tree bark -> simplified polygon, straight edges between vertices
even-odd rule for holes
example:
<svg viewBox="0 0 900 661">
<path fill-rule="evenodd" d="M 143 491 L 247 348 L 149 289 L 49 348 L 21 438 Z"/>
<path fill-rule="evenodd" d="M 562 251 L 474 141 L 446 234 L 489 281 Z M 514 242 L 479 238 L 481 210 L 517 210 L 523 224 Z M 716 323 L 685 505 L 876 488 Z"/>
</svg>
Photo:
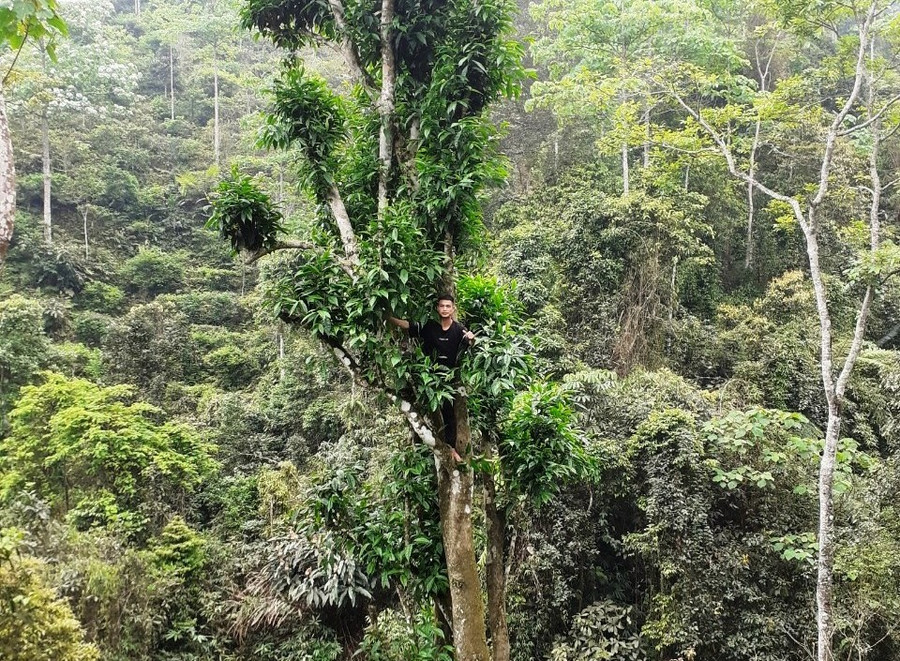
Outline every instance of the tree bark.
<svg viewBox="0 0 900 661">
<path fill-rule="evenodd" d="M 174 78 L 174 60 L 173 47 L 170 43 L 169 48 L 169 71 L 170 105 L 170 118 L 173 122 L 175 118 L 175 101 Z"/>
<path fill-rule="evenodd" d="M 214 157 L 216 166 L 220 166 L 220 134 L 219 111 L 219 86 L 218 65 L 214 57 Z"/>
<path fill-rule="evenodd" d="M 744 268 L 747 269 L 751 268 L 754 252 L 753 233 L 754 215 L 755 217 L 754 194 L 755 192 L 752 180 L 755 179 L 756 157 L 758 148 L 761 128 L 761 120 L 758 116 L 756 123 L 754 138 L 750 153 L 749 174 L 751 181 L 747 183 L 748 215 L 746 234 L 746 242 Z"/>
<path fill-rule="evenodd" d="M 510 661 L 510 645 L 505 604 L 506 598 L 506 578 L 504 556 L 504 549 L 506 522 L 505 513 L 496 506 L 496 487 L 493 475 L 487 471 L 483 477 L 483 485 L 487 544 L 486 577 L 488 620 L 491 642 L 493 661 Z M 485 445 L 485 456 L 489 461 L 495 454 L 492 446 L 488 441 Z"/>
<path fill-rule="evenodd" d="M 41 119 L 42 151 L 43 200 L 43 230 L 44 238 L 47 243 L 52 243 L 52 225 L 51 202 L 52 187 L 51 174 L 50 146 L 49 141 L 49 125 L 48 110 L 46 104 L 42 110 Z"/>
<path fill-rule="evenodd" d="M 0 89 L 0 267 L 5 261 L 6 255 L 13 236 L 16 199 L 15 194 L 15 165 L 4 95 Z"/>
<path fill-rule="evenodd" d="M 622 174 L 623 172 L 623 194 L 628 196 L 630 189 L 630 177 L 628 155 L 628 146 L 627 142 L 623 142 L 621 146 Z"/>
<path fill-rule="evenodd" d="M 490 655 L 487 645 L 481 588 L 476 564 L 471 516 L 473 504 L 473 474 L 470 466 L 457 467 L 438 460 L 437 467 L 441 521 L 452 605 L 453 639 L 457 661 L 490 661 Z M 471 439 L 465 396 L 458 395 L 454 403 L 457 421 L 457 451 L 464 456 Z"/>
<path fill-rule="evenodd" d="M 378 185 L 378 217 L 383 217 L 388 204 L 388 185 L 393 159 L 393 131 L 394 97 L 396 69 L 392 33 L 392 26 L 394 15 L 394 0 L 382 0 L 380 31 L 382 63 L 382 87 L 378 105 L 380 120 L 379 145 L 379 157 L 380 165 Z"/>
<path fill-rule="evenodd" d="M 342 243 L 346 257 L 352 264 L 358 264 L 358 249 L 355 234 L 347 211 L 339 191 L 335 185 L 332 185 L 328 199 L 329 206 L 336 223 Z"/>
<path fill-rule="evenodd" d="M 833 483 L 836 452 L 841 423 L 840 404 L 833 400 L 829 405 L 828 421 L 823 454 L 820 464 L 818 493 L 819 497 L 819 516 L 818 537 L 819 551 L 817 561 L 817 584 L 816 599 L 817 603 L 818 653 L 818 661 L 832 661 L 832 638 L 834 626 L 832 621 L 833 601 L 834 526 Z"/>
<path fill-rule="evenodd" d="M 84 242 L 85 258 L 87 259 L 89 256 L 89 248 L 88 225 L 88 210 L 86 206 L 81 209 L 83 220 L 83 234 Z"/>
</svg>

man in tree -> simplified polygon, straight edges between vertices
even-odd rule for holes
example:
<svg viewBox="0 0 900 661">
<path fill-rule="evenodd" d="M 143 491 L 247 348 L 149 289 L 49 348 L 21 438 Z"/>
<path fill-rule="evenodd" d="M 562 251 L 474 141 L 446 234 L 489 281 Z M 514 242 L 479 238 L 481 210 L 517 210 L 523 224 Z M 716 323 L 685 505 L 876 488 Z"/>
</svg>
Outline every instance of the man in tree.
<svg viewBox="0 0 900 661">
<path fill-rule="evenodd" d="M 454 296 L 448 294 L 441 294 L 438 299 L 436 309 L 440 321 L 430 320 L 424 323 L 411 322 L 388 315 L 387 320 L 393 325 L 408 331 L 410 337 L 421 339 L 425 353 L 434 357 L 437 363 L 452 370 L 456 367 L 461 351 L 474 342 L 475 335 L 454 319 L 456 309 Z M 462 460 L 456 449 L 456 420 L 453 401 L 445 401 L 441 407 L 445 442 L 450 446 L 452 455 L 456 463 Z"/>
</svg>

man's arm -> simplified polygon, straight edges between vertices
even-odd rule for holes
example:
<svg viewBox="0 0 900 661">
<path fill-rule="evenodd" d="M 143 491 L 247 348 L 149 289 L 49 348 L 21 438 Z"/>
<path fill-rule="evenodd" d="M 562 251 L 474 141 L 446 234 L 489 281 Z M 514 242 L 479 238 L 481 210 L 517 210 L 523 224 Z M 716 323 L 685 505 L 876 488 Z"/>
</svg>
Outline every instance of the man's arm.
<svg viewBox="0 0 900 661">
<path fill-rule="evenodd" d="M 386 315 L 386 320 L 391 324 L 400 328 L 404 330 L 409 330 L 410 326 L 409 321 L 401 319 L 396 318 L 390 315 Z"/>
</svg>

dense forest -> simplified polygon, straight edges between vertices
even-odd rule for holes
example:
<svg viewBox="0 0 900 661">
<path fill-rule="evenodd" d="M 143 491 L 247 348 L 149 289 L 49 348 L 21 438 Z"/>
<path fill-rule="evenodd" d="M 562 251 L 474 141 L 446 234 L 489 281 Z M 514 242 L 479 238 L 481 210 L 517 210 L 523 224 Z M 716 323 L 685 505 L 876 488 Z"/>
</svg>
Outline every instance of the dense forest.
<svg viewBox="0 0 900 661">
<path fill-rule="evenodd" d="M 0 541 L 0 659 L 14 661 L 391 661 L 457 659 L 461 661 L 888 661 L 900 659 L 900 202 L 900 3 L 880 0 L 148 0 L 17 0 L 0 5 Z M 437 319 L 438 298 L 448 294 L 474 340 L 449 367 L 399 325 Z"/>
</svg>

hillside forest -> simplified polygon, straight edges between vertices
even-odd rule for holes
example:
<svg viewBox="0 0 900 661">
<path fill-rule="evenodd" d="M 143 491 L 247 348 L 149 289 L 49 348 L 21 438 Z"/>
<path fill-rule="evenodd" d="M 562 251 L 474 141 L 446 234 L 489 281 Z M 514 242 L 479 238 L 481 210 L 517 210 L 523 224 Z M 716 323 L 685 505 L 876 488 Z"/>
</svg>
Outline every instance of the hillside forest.
<svg viewBox="0 0 900 661">
<path fill-rule="evenodd" d="M 60 0 L 6 0 L 0 10 L 0 660 L 25 661 L 897 661 L 900 651 L 900 4 L 889 0 Z M 474 335 L 448 360 L 422 340 L 441 303 Z"/>
</svg>

